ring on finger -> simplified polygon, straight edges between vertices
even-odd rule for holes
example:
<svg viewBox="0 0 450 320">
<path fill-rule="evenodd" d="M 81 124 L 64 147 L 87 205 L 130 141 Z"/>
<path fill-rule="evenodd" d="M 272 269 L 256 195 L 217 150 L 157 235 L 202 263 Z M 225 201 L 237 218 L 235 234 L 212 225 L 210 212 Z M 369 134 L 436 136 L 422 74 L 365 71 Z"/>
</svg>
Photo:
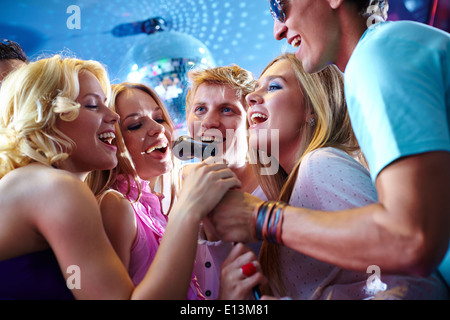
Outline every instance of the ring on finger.
<svg viewBox="0 0 450 320">
<path fill-rule="evenodd" d="M 253 275 L 256 271 L 256 269 L 255 265 L 251 262 L 246 264 L 242 266 L 241 266 L 240 270 L 243 275 L 247 277 L 249 277 Z"/>
</svg>

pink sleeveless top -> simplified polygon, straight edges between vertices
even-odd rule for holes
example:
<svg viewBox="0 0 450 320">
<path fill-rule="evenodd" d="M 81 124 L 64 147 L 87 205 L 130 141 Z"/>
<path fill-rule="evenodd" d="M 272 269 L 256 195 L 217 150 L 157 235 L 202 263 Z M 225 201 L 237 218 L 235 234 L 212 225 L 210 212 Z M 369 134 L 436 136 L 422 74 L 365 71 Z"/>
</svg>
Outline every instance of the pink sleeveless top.
<svg viewBox="0 0 450 320">
<path fill-rule="evenodd" d="M 161 200 L 165 197 L 161 194 L 154 194 L 148 185 L 148 181 L 139 180 L 142 187 L 140 201 L 134 202 L 138 195 L 138 189 L 133 179 L 131 179 L 130 193 L 126 197 L 130 202 L 135 212 L 137 225 L 137 233 L 136 238 L 131 250 L 129 268 L 129 273 L 135 285 L 142 281 L 156 254 L 167 224 L 167 216 L 162 213 L 162 209 Z M 204 297 L 199 288 L 195 275 L 193 273 L 187 297 L 188 300 L 204 300 Z M 119 176 L 115 185 L 115 189 L 125 195 L 128 188 L 128 182 L 124 176 Z"/>
</svg>

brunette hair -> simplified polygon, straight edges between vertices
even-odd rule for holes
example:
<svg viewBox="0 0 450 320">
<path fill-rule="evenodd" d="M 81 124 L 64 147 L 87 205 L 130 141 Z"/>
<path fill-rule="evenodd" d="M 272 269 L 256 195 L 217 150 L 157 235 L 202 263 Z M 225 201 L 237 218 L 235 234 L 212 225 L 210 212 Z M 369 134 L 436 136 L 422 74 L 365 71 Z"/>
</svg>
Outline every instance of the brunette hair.
<svg viewBox="0 0 450 320">
<path fill-rule="evenodd" d="M 3 60 L 20 60 L 26 63 L 30 62 L 29 61 L 28 58 L 26 54 L 22 48 L 17 42 L 10 40 L 6 39 L 2 39 L 1 41 L 0 39 L 0 61 Z"/>
</svg>

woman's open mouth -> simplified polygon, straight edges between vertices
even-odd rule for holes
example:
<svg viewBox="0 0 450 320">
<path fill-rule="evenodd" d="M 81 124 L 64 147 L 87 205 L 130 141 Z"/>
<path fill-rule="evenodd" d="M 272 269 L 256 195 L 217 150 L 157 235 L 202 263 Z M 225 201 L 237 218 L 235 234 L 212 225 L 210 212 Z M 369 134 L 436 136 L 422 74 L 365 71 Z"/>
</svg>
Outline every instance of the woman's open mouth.
<svg viewBox="0 0 450 320">
<path fill-rule="evenodd" d="M 99 140 L 108 145 L 112 145 L 112 141 L 115 139 L 115 135 L 114 132 L 104 132 L 106 133 L 101 133 L 99 136 Z"/>
<path fill-rule="evenodd" d="M 144 154 L 149 154 L 153 152 L 159 152 L 163 154 L 165 154 L 167 150 L 168 144 L 167 142 L 164 142 L 153 146 L 149 148 L 144 152 L 141 153 Z"/>
<path fill-rule="evenodd" d="M 265 115 L 261 113 L 257 112 L 251 114 L 251 124 L 254 125 L 264 122 L 268 119 L 268 116 Z"/>
</svg>

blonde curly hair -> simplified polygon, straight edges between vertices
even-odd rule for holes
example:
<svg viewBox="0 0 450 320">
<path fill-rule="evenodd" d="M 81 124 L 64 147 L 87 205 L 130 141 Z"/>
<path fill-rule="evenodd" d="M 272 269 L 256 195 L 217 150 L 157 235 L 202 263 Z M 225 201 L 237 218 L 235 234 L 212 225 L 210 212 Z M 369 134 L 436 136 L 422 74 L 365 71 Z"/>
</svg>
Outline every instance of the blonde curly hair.
<svg viewBox="0 0 450 320">
<path fill-rule="evenodd" d="M 99 81 L 108 98 L 110 94 L 109 79 L 105 68 L 97 61 L 86 61 L 74 58 L 64 58 L 59 55 L 55 56 L 33 62 L 18 69 L 6 77 L 0 89 L 0 179 L 12 170 L 26 165 L 33 162 L 38 162 L 49 166 L 56 165 L 61 161 L 67 158 L 73 149 L 73 141 L 54 126 L 58 117 L 65 121 L 71 121 L 77 118 L 80 106 L 75 100 L 79 94 L 79 81 L 78 76 L 80 72 L 90 71 Z"/>
</svg>

